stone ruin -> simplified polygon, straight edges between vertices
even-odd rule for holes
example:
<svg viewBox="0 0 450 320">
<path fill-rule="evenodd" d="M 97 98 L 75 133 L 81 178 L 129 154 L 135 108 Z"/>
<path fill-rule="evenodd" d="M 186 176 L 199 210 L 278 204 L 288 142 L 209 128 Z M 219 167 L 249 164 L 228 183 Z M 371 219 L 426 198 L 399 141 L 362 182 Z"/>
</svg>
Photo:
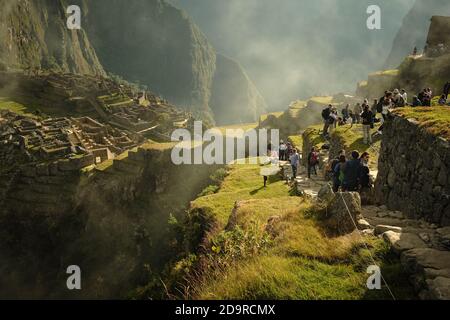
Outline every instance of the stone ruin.
<svg viewBox="0 0 450 320">
<path fill-rule="evenodd" d="M 94 160 L 86 164 L 101 163 L 135 147 L 145 140 L 142 136 L 104 124 L 89 117 L 71 118 L 50 118 L 42 120 L 19 115 L 9 111 L 0 111 L 0 161 L 5 167 L 14 165 L 21 161 L 25 163 L 34 162 L 43 162 L 58 159 L 82 158 L 88 156 Z"/>
</svg>

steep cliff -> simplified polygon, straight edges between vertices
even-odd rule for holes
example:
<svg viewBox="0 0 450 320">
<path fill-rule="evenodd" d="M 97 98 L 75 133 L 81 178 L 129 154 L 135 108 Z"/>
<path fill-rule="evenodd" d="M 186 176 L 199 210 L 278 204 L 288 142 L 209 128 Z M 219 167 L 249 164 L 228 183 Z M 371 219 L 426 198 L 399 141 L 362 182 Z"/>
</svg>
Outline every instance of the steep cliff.
<svg viewBox="0 0 450 320">
<path fill-rule="evenodd" d="M 211 107 L 218 124 L 227 124 L 235 122 L 241 123 L 250 122 L 256 122 L 259 116 L 265 112 L 266 106 L 264 99 L 259 92 L 240 65 L 231 59 L 220 54 L 217 54 L 216 70 L 212 90 Z"/>
<path fill-rule="evenodd" d="M 417 47 L 420 54 L 426 43 L 428 28 L 430 24 L 430 20 L 433 15 L 450 15 L 450 2 L 447 0 L 416 0 L 416 3 L 403 20 L 403 24 L 395 38 L 391 52 L 385 63 L 385 68 L 394 68 L 399 65 L 406 55 L 412 53 L 413 48 Z"/>
<path fill-rule="evenodd" d="M 111 163 L 106 163 L 96 168 L 86 167 L 81 159 L 55 161 L 47 164 L 24 166 L 12 174 L 0 175 L 0 239 L 0 256 L 2 263 L 0 267 L 0 298 L 126 298 L 132 290 L 153 280 L 153 276 L 159 273 L 166 262 L 176 254 L 171 245 L 172 236 L 168 222 L 171 215 L 179 218 L 184 216 L 183 211 L 202 189 L 208 185 L 210 175 L 219 167 L 203 165 L 174 165 L 170 160 L 172 144 L 147 144 L 120 156 Z M 69 291 L 66 287 L 66 267 L 74 264 L 80 266 L 83 276 L 81 291 Z M 163 288 L 155 294 L 163 295 Z"/>
<path fill-rule="evenodd" d="M 60 71 L 87 74 L 104 74 L 104 71 L 86 34 L 83 30 L 69 30 L 66 26 L 66 9 L 69 3 L 64 0 L 53 1 L 49 0 L 0 0 L 1 9 L 0 14 L 0 63 L 5 67 L 24 69 L 51 69 Z"/>
</svg>

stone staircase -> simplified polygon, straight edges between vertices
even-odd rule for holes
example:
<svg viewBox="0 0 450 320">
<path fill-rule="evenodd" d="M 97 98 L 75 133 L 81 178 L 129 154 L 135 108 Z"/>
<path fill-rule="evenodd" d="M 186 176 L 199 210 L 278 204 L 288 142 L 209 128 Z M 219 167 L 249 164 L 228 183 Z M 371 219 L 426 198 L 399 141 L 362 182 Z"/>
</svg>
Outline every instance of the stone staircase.
<svg viewBox="0 0 450 320">
<path fill-rule="evenodd" d="M 439 227 L 421 220 L 409 219 L 401 211 L 390 211 L 384 206 L 364 206 L 362 209 L 363 220 L 358 221 L 358 226 L 365 234 L 369 234 L 383 238 L 391 247 L 394 252 L 399 255 L 402 264 L 406 271 L 411 275 L 410 279 L 412 283 L 422 299 L 433 299 L 450 300 L 450 227 L 439 228 Z"/>
</svg>

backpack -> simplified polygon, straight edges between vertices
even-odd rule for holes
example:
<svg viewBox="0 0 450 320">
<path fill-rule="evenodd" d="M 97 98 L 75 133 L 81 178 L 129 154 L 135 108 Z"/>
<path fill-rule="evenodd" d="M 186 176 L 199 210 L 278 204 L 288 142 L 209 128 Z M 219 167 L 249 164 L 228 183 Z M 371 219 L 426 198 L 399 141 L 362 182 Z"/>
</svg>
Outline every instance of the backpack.
<svg viewBox="0 0 450 320">
<path fill-rule="evenodd" d="M 380 99 L 380 100 L 377 105 L 376 108 L 377 113 L 382 113 L 383 107 L 383 103 L 384 99 Z"/>
<path fill-rule="evenodd" d="M 329 108 L 327 108 L 323 110 L 322 113 L 322 117 L 324 120 L 328 120 L 330 115 L 330 111 L 331 112 Z"/>
<path fill-rule="evenodd" d="M 316 152 L 312 152 L 310 158 L 310 164 L 313 165 L 317 164 L 318 162 L 318 154 Z"/>
</svg>

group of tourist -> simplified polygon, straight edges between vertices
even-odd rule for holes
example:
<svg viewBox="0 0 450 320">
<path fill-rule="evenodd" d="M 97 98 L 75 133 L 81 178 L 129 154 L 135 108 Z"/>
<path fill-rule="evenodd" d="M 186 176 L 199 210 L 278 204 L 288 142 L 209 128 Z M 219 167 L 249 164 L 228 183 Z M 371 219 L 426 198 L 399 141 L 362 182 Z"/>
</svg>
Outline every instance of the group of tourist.
<svg viewBox="0 0 450 320">
<path fill-rule="evenodd" d="M 360 156 L 359 152 L 355 151 L 351 152 L 351 159 L 347 160 L 344 149 L 339 152 L 338 157 L 332 160 L 327 168 L 328 176 L 332 177 L 334 192 L 340 191 L 360 191 L 372 188 L 372 182 L 370 176 L 370 172 L 368 164 L 370 157 L 369 153 L 365 152 Z"/>
<path fill-rule="evenodd" d="M 282 140 L 280 141 L 279 150 L 279 160 L 282 161 L 289 161 L 290 157 L 295 153 L 295 149 L 291 143 L 290 142 L 286 142 L 286 143 Z"/>
</svg>

